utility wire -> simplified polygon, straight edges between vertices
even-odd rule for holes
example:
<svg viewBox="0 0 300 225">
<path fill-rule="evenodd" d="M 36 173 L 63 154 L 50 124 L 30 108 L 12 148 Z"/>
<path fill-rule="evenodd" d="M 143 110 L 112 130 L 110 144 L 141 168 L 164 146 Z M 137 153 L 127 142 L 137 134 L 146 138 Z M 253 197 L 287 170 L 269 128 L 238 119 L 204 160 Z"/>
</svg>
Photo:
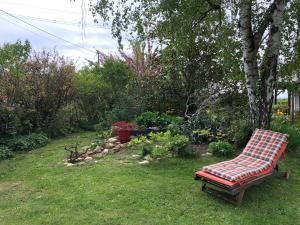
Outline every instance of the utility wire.
<svg viewBox="0 0 300 225">
<path fill-rule="evenodd" d="M 24 15 L 16 14 L 12 14 L 11 12 L 11 15 L 21 18 L 32 20 L 36 20 L 37 21 L 53 23 L 57 24 L 57 23 L 65 25 L 80 25 L 80 23 L 72 22 L 70 21 L 56 20 L 44 18 L 34 17 Z M 110 28 L 94 24 L 86 24 L 87 27 L 99 28 L 104 29 L 110 29 Z"/>
<path fill-rule="evenodd" d="M 0 18 L 11 24 L 12 24 L 20 28 L 24 29 L 29 32 L 34 34 L 35 35 L 40 37 L 44 39 L 46 38 L 47 39 L 51 41 L 54 41 L 55 43 L 55 40 L 44 35 L 42 35 L 27 28 L 26 27 L 19 24 L 13 22 L 5 18 L 0 16 Z M 69 45 L 63 44 L 59 44 L 67 48 L 71 49 L 73 48 Z M 87 53 L 85 52 L 80 49 L 78 50 L 82 52 L 83 53 Z"/>
<path fill-rule="evenodd" d="M 58 12 L 71 14 L 75 14 L 77 15 L 81 13 L 79 12 L 73 11 L 69 11 L 58 9 L 49 8 L 41 7 L 33 5 L 21 4 L 19 3 L 7 2 L 3 1 L 5 2 L 0 2 L 0 3 L 5 4 L 15 5 L 22 6 L 30 8 L 33 8 L 45 10 Z"/>
<path fill-rule="evenodd" d="M 77 44 L 71 42 L 65 39 L 51 33 L 43 29 L 28 22 L 4 10 L 0 9 L 0 12 L 2 12 L 9 16 L 14 18 L 32 27 L 33 27 L 38 30 L 49 35 L 58 39 L 65 42 L 77 47 L 93 53 L 95 52 L 91 50 Z"/>
</svg>

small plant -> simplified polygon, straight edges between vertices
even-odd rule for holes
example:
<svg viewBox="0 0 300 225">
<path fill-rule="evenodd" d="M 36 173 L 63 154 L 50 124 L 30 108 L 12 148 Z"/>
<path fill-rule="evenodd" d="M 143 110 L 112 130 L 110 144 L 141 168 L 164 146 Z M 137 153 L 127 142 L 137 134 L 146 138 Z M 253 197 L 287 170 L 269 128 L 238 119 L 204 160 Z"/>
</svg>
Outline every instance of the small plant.
<svg viewBox="0 0 300 225">
<path fill-rule="evenodd" d="M 6 140 L 6 143 L 8 147 L 14 151 L 27 151 L 45 146 L 48 142 L 48 137 L 43 134 L 33 133 L 32 134 L 18 137 L 12 139 Z"/>
<path fill-rule="evenodd" d="M 143 157 L 144 156 L 148 154 L 149 154 L 154 158 L 158 158 L 167 156 L 169 154 L 177 155 L 181 156 L 185 156 L 188 154 L 185 154 L 187 150 L 187 148 L 190 142 L 189 141 L 188 137 L 179 134 L 173 135 L 170 131 L 166 131 L 168 132 L 150 133 L 148 138 L 144 136 L 141 136 L 137 138 L 132 139 L 129 143 L 129 146 L 135 146 L 141 148 Z"/>
<path fill-rule="evenodd" d="M 273 117 L 273 120 L 271 125 L 271 129 L 274 131 L 290 135 L 289 136 L 288 141 L 287 150 L 299 150 L 300 146 L 300 128 L 299 128 L 290 122 L 287 118 L 283 117 L 281 117 L 275 116 L 277 117 Z"/>
<path fill-rule="evenodd" d="M 150 155 L 154 158 L 158 158 L 165 157 L 170 154 L 170 148 L 169 150 L 168 146 L 159 145 L 155 145 L 152 150 Z"/>
<path fill-rule="evenodd" d="M 142 128 L 157 127 L 161 130 L 166 130 L 168 126 L 168 125 L 173 124 L 181 125 L 183 122 L 184 121 L 182 117 L 178 117 L 165 114 L 166 113 L 152 112 L 146 112 L 138 116 L 134 119 L 135 123 L 136 123 Z"/>
<path fill-rule="evenodd" d="M 70 163 L 74 163 L 73 164 L 79 161 L 79 157 L 80 158 L 87 154 L 88 149 L 87 149 L 83 152 L 79 152 L 79 143 L 78 141 L 74 144 L 72 144 L 67 146 L 66 145 L 64 149 L 68 152 L 69 152 L 69 156 L 67 161 Z"/>
<path fill-rule="evenodd" d="M 0 160 L 12 158 L 14 155 L 14 154 L 7 146 L 1 145 L 0 146 Z"/>
<path fill-rule="evenodd" d="M 151 141 L 149 140 L 148 140 L 146 136 L 141 136 L 134 138 L 129 141 L 128 144 L 129 147 L 136 146 L 142 144 L 148 143 Z"/>
<path fill-rule="evenodd" d="M 213 155 L 220 156 L 230 157 L 234 155 L 235 151 L 233 146 L 229 143 L 225 141 L 218 141 L 216 142 L 211 142 L 208 147 L 209 153 L 210 151 Z"/>
</svg>

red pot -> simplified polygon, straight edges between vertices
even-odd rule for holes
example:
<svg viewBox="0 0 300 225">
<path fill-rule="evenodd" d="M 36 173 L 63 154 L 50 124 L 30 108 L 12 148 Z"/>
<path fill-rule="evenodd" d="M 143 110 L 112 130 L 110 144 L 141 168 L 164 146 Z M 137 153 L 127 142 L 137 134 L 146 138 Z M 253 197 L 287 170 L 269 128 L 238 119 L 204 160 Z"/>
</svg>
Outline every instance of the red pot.
<svg viewBox="0 0 300 225">
<path fill-rule="evenodd" d="M 117 131 L 117 133 L 119 140 L 123 143 L 125 143 L 129 141 L 130 139 L 131 134 L 131 130 L 123 129 L 121 129 Z"/>
</svg>

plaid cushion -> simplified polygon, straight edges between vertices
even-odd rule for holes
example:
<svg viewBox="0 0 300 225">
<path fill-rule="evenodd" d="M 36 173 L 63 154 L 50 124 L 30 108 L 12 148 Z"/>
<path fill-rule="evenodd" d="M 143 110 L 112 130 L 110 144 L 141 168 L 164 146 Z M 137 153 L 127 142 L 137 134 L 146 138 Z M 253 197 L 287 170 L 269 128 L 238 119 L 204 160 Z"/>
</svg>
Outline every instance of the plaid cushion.
<svg viewBox="0 0 300 225">
<path fill-rule="evenodd" d="M 203 167 L 203 169 L 202 170 L 209 173 L 225 179 L 231 181 L 236 181 L 242 179 L 243 177 L 247 177 L 256 174 L 265 170 L 271 165 L 267 162 L 263 160 L 253 158 L 253 157 L 241 154 L 241 155 L 232 160 L 226 161 L 211 165 Z"/>
<path fill-rule="evenodd" d="M 249 141 L 244 150 L 242 154 L 270 162 L 272 162 L 277 155 L 281 147 L 284 142 L 287 142 L 288 135 L 275 132 L 267 130 L 256 129 L 256 130 Z"/>
<path fill-rule="evenodd" d="M 207 172 L 230 181 L 236 181 L 259 173 L 264 171 L 272 166 L 272 162 L 278 154 L 281 147 L 284 142 L 287 142 L 288 135 L 266 130 L 257 129 L 252 136 L 244 150 L 241 155 L 232 160 L 222 162 L 204 167 L 203 166 L 203 171 Z"/>
</svg>

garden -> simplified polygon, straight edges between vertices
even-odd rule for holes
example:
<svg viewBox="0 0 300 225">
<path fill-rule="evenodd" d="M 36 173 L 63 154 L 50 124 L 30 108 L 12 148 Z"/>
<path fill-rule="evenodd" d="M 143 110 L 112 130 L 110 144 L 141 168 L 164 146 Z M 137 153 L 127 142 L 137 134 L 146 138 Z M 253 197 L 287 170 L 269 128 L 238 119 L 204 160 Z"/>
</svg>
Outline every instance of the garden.
<svg viewBox="0 0 300 225">
<path fill-rule="evenodd" d="M 35 50 L 29 41 L 19 41 L 0 45 L 0 224 L 6 225 L 27 224 L 162 224 L 243 224 L 247 225 L 260 224 L 272 225 L 283 224 L 295 225 L 300 224 L 300 169 L 299 165 L 300 149 L 300 117 L 296 94 L 299 90 L 299 49 L 299 27 L 292 24 L 299 20 L 300 4 L 296 1 L 291 1 L 286 5 L 280 1 L 256 2 L 208 1 L 152 1 L 134 1 L 130 6 L 124 1 L 100 0 L 90 4 L 91 13 L 112 24 L 112 34 L 119 42 L 119 53 L 115 55 L 98 52 L 98 60 L 77 69 L 73 60 L 60 55 L 58 51 Z M 258 129 L 288 134 L 288 142 L 282 159 L 275 163 L 272 173 L 279 169 L 291 171 L 290 179 L 276 178 L 267 180 L 247 190 L 242 204 L 236 207 L 225 201 L 202 192 L 201 182 L 194 180 L 196 172 L 207 166 L 239 157 Z M 124 39 L 132 28 L 129 51 L 123 49 Z M 279 92 L 288 91 L 288 99 L 280 99 Z M 281 34 L 282 46 L 276 42 Z M 285 15 L 281 16 L 281 8 L 285 8 Z M 242 188 L 248 184 L 239 182 Z M 252 51 L 257 53 L 248 55 Z"/>
</svg>

